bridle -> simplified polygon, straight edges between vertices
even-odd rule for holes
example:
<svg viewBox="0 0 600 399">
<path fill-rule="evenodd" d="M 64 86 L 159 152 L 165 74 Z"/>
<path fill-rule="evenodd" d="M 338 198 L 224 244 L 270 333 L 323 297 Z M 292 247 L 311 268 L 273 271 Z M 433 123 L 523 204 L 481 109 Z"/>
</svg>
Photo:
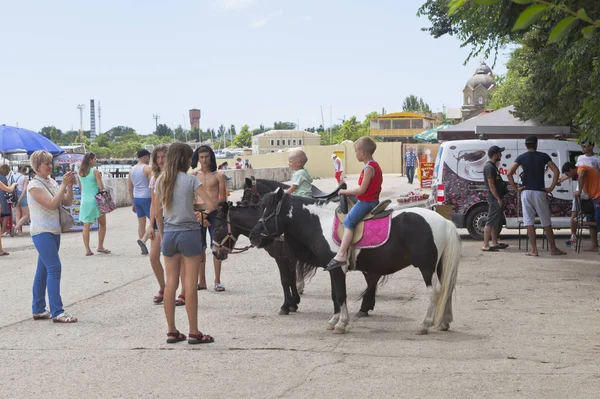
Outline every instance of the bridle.
<svg viewBox="0 0 600 399">
<path fill-rule="evenodd" d="M 223 249 L 226 252 L 230 254 L 235 254 L 244 252 L 255 246 L 250 245 L 242 248 L 234 248 L 236 241 L 237 243 L 237 239 L 232 233 L 231 228 L 232 224 L 230 220 L 230 213 L 227 211 L 225 221 L 227 225 L 227 234 L 220 243 L 214 243 L 213 241 L 213 246 L 219 249 Z M 229 242 L 231 242 L 231 246 L 225 245 Z M 240 226 L 235 226 L 239 228 L 246 229 Z M 222 220 L 224 219 L 218 218 Z"/>
<path fill-rule="evenodd" d="M 279 199 L 276 210 L 270 214 L 266 216 L 263 215 L 258 221 L 262 226 L 262 230 L 260 234 L 264 237 L 268 238 L 275 239 L 281 236 L 281 233 L 279 233 L 279 216 L 283 202 L 283 197 Z M 266 222 L 273 217 L 275 218 L 275 228 L 276 232 L 270 233 L 266 226 Z"/>
</svg>

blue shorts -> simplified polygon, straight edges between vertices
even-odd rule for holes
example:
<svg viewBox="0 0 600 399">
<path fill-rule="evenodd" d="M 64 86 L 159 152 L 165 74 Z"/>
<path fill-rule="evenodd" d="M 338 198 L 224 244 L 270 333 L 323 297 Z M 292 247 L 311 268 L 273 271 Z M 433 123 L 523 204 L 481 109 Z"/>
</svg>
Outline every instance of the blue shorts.
<svg viewBox="0 0 600 399">
<path fill-rule="evenodd" d="M 207 215 L 208 222 L 212 225 L 207 228 L 206 227 L 202 227 L 202 244 L 203 252 L 207 247 L 207 242 L 206 238 L 207 234 L 207 229 L 210 236 L 210 248 L 212 248 L 213 239 L 214 233 L 214 229 L 213 224 L 216 217 L 216 213 L 212 213 Z"/>
<path fill-rule="evenodd" d="M 365 216 L 376 207 L 379 203 L 379 201 L 361 201 L 359 200 L 351 209 L 346 217 L 344 221 L 344 227 L 349 230 L 353 231 L 361 220 Z"/>
<path fill-rule="evenodd" d="M 163 232 L 163 236 L 161 244 L 161 251 L 164 256 L 170 257 L 179 254 L 188 257 L 196 256 L 202 254 L 203 250 L 199 244 L 202 239 L 202 231 L 198 229 L 196 230 L 188 230 L 168 232 Z"/>
<path fill-rule="evenodd" d="M 27 207 L 28 205 L 27 198 L 27 194 L 25 194 L 22 199 L 20 203 L 20 206 L 23 207 Z M 16 190 L 17 192 L 17 198 L 19 198 L 21 196 L 22 192 L 23 191 Z"/>
<path fill-rule="evenodd" d="M 140 218 L 145 217 L 150 218 L 151 198 L 134 198 L 133 202 L 136 209 L 136 213 L 138 218 Z"/>
</svg>

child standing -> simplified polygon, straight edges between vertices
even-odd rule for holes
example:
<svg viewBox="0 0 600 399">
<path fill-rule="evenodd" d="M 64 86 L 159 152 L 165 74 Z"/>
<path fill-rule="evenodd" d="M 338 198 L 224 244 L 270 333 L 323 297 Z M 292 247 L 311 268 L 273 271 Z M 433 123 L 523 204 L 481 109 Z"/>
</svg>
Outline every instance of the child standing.
<svg viewBox="0 0 600 399">
<path fill-rule="evenodd" d="M 204 203 L 206 212 L 212 212 L 217 208 L 211 197 L 207 194 L 199 180 L 194 176 L 186 173 L 190 168 L 193 151 L 186 143 L 172 143 L 167 151 L 164 168 L 156 183 L 156 193 L 161 205 L 158 212 L 156 219 L 162 238 L 161 249 L 164 257 L 166 269 L 166 283 L 164 295 L 164 308 L 168 326 L 167 343 L 175 343 L 185 340 L 186 336 L 177 330 L 175 324 L 175 296 L 179 281 L 181 267 L 184 271 L 184 284 L 187 297 L 185 303 L 186 310 L 189 322 L 189 344 L 198 344 L 215 342 L 212 337 L 201 333 L 198 328 L 198 298 L 196 288 L 197 275 L 202 257 L 202 246 L 197 244 L 202 241 L 202 230 L 194 210 L 194 203 L 196 195 L 200 197 Z"/>
<path fill-rule="evenodd" d="M 377 147 L 375 142 L 369 137 L 361 137 L 354 145 L 357 160 L 365 164 L 358 180 L 359 187 L 352 189 L 343 189 L 339 191 L 339 195 L 357 195 L 358 201 L 350 211 L 346 217 L 344 223 L 345 227 L 341 244 L 337 254 L 334 257 L 327 265 L 325 270 L 329 271 L 342 266 L 347 262 L 347 252 L 350 246 L 356 226 L 362 219 L 366 215 L 376 207 L 379 203 L 379 197 L 382 187 L 383 178 L 381 169 L 378 163 L 373 160 L 373 155 Z"/>
<path fill-rule="evenodd" d="M 288 160 L 289 167 L 294 171 L 291 181 L 291 187 L 286 192 L 289 194 L 306 197 L 312 197 L 312 192 L 311 185 L 313 180 L 309 173 L 304 168 L 308 160 L 304 151 L 300 150 L 295 150 L 289 153 Z"/>
</svg>

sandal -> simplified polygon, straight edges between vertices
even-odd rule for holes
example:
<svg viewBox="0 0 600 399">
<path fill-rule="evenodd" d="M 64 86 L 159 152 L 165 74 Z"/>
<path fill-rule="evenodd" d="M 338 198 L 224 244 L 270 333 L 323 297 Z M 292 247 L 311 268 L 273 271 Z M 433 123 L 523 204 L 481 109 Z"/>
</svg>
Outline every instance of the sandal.
<svg viewBox="0 0 600 399">
<path fill-rule="evenodd" d="M 149 252 L 145 243 L 141 240 L 137 240 L 138 245 L 140 246 L 142 256 L 143 255 L 148 255 L 149 253 Z"/>
<path fill-rule="evenodd" d="M 37 314 L 32 314 L 33 320 L 43 320 L 52 318 L 50 313 L 49 311 L 44 311 L 43 313 Z"/>
<path fill-rule="evenodd" d="M 188 344 L 196 344 L 213 343 L 215 339 L 211 336 L 203 334 L 201 332 L 198 334 L 189 334 Z"/>
<path fill-rule="evenodd" d="M 164 290 L 159 290 L 158 295 L 154 296 L 153 300 L 154 304 L 160 304 L 163 302 L 164 296 Z"/>
<path fill-rule="evenodd" d="M 0 252 L 0 256 L 5 256 L 10 255 L 10 253 L 6 251 L 5 251 L 1 253 Z"/>
<path fill-rule="evenodd" d="M 56 323 L 74 323 L 78 321 L 78 320 L 76 317 L 70 316 L 65 313 L 63 313 L 58 316 L 53 318 L 53 322 Z"/>
<path fill-rule="evenodd" d="M 174 332 L 171 332 L 167 333 L 168 338 L 169 337 L 166 341 L 167 343 L 171 344 L 179 342 L 186 340 L 186 336 L 178 331 Z"/>
<path fill-rule="evenodd" d="M 225 288 L 223 284 L 217 283 L 219 284 L 215 284 L 214 290 L 217 292 L 224 292 L 225 290 Z"/>
<path fill-rule="evenodd" d="M 202 290 L 206 290 L 207 288 L 206 286 L 202 286 L 199 284 L 197 284 L 197 289 L 198 291 Z"/>
<path fill-rule="evenodd" d="M 184 306 L 185 304 L 185 297 L 181 294 L 180 294 L 175 302 L 175 305 L 178 306 Z"/>
</svg>

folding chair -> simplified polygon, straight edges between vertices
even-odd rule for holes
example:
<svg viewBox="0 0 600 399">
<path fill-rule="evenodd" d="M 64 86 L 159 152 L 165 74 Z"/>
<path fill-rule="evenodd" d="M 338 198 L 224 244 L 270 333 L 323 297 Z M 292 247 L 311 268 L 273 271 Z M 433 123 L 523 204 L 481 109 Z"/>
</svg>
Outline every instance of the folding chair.
<svg viewBox="0 0 600 399">
<path fill-rule="evenodd" d="M 577 196 L 576 203 L 576 240 L 575 244 L 577 253 L 580 253 L 581 249 L 581 244 L 583 237 L 583 230 L 586 229 L 589 231 L 589 228 L 596 225 L 595 221 L 588 221 L 586 220 L 588 216 L 594 216 L 594 211 L 592 203 L 590 200 L 581 200 L 581 198 Z M 591 230 L 590 235 L 591 237 Z"/>
</svg>

